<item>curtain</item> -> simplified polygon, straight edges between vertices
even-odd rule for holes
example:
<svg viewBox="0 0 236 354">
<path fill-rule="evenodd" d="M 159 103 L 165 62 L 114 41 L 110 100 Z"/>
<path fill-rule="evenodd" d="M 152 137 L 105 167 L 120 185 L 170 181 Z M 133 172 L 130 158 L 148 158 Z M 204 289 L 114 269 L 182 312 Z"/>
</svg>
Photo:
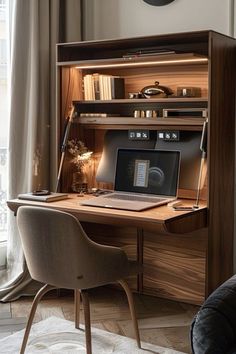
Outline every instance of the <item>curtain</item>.
<svg viewBox="0 0 236 354">
<path fill-rule="evenodd" d="M 56 85 L 55 81 L 56 73 L 56 43 L 77 41 L 81 40 L 81 5 L 80 0 L 12 0 L 12 25 L 11 48 L 11 90 L 9 148 L 9 192 L 8 199 L 16 198 L 18 194 L 31 191 L 35 189 L 51 189 L 55 188 L 57 159 L 56 132 L 57 127 L 56 118 Z M 7 256 L 7 268 L 0 273 L 0 301 L 14 300 L 20 296 L 34 294 L 38 285 L 31 280 L 25 262 L 17 229 L 15 217 L 9 212 L 9 232 Z"/>
</svg>

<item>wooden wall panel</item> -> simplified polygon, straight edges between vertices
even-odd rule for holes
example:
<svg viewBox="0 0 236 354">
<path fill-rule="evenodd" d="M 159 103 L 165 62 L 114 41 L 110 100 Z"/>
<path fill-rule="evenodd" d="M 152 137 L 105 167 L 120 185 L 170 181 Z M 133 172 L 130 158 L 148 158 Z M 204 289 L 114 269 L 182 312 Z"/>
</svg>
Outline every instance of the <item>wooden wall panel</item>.
<svg viewBox="0 0 236 354">
<path fill-rule="evenodd" d="M 80 100 L 83 98 L 82 89 L 82 75 L 81 70 L 80 70 L 73 68 L 67 67 L 69 68 L 63 68 L 61 72 L 61 102 L 62 122 L 67 116 L 68 112 L 71 105 L 74 100 Z"/>
<path fill-rule="evenodd" d="M 188 235 L 158 234 L 144 232 L 143 241 L 143 261 L 144 265 L 143 288 L 144 293 L 191 303 L 200 304 L 204 301 L 205 293 L 205 271 L 206 255 L 207 237 L 206 230 L 202 230 Z"/>
<path fill-rule="evenodd" d="M 168 67 L 168 73 L 164 71 L 159 68 L 153 72 L 148 73 L 146 69 L 144 70 L 139 70 L 140 73 L 126 77 L 126 96 L 128 92 L 135 92 L 140 91 L 143 87 L 154 84 L 155 81 L 159 81 L 160 85 L 166 86 L 172 89 L 175 95 L 176 93 L 177 87 L 185 86 L 189 86 L 200 87 L 202 90 L 202 96 L 207 98 L 208 92 L 208 79 L 207 66 L 205 65 L 198 66 L 194 66 L 178 67 Z"/>
<path fill-rule="evenodd" d="M 153 85 L 155 81 L 159 81 L 160 85 L 167 86 L 173 90 L 175 95 L 177 87 L 183 86 L 187 86 L 200 87 L 202 90 L 202 97 L 208 97 L 208 68 L 207 64 L 184 65 L 169 66 L 164 68 L 162 66 L 150 67 L 145 67 L 122 69 L 116 68 L 115 70 L 113 69 L 100 70 L 99 73 L 103 73 L 111 75 L 119 75 L 125 78 L 125 88 L 126 98 L 128 98 L 128 92 L 138 92 L 144 87 L 149 85 Z"/>
</svg>

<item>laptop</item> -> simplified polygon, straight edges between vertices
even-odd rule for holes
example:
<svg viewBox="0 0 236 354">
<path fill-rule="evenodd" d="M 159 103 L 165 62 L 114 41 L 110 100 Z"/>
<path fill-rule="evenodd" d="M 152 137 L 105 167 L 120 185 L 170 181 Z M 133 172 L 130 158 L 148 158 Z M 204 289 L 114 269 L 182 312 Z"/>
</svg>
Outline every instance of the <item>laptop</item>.
<svg viewBox="0 0 236 354">
<path fill-rule="evenodd" d="M 114 192 L 81 202 L 81 205 L 97 207 L 110 208 L 135 211 L 140 211 L 165 204 L 176 199 L 178 186 L 180 159 L 180 151 L 173 151 L 141 149 L 128 149 L 120 148 L 117 153 L 116 167 L 114 188 Z"/>
</svg>

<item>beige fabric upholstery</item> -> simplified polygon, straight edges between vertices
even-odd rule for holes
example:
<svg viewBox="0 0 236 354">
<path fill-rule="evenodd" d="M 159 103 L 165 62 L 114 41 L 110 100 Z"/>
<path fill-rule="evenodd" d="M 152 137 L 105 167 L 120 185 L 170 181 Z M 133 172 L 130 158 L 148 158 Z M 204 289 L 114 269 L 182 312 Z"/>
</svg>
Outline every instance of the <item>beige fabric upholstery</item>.
<svg viewBox="0 0 236 354">
<path fill-rule="evenodd" d="M 79 329 L 80 317 L 80 297 L 82 297 L 85 321 L 86 351 L 87 354 L 92 354 L 90 314 L 88 293 L 87 289 L 118 281 L 125 291 L 127 296 L 136 339 L 138 347 L 140 347 L 140 339 L 137 320 L 134 306 L 133 297 L 128 285 L 123 278 L 132 274 L 136 274 L 141 270 L 136 262 L 130 262 L 122 249 L 98 244 L 89 239 L 78 220 L 70 214 L 61 211 L 45 208 L 27 206 L 23 206 L 18 209 L 17 218 L 17 222 L 24 252 L 29 271 L 33 279 L 45 284 L 36 295 L 34 299 L 27 324 L 21 348 L 20 354 L 24 354 L 36 310 L 39 302 L 43 295 L 54 288 L 64 288 L 75 289 L 75 326 Z"/>
<path fill-rule="evenodd" d="M 17 215 L 17 221 L 19 229 L 26 261 L 32 278 L 40 282 L 49 284 L 59 288 L 84 289 L 95 287 L 116 281 L 138 272 L 138 265 L 134 262 L 129 262 L 125 253 L 122 249 L 115 247 L 99 245 L 88 238 L 78 220 L 70 214 L 63 212 L 46 208 L 24 206 L 19 208 Z"/>
</svg>

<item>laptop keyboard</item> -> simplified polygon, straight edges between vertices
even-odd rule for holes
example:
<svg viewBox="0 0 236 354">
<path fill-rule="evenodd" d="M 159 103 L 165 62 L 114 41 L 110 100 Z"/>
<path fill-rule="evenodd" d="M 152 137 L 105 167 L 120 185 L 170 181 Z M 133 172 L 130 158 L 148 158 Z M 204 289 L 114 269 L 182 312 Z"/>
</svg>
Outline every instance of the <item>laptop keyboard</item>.
<svg viewBox="0 0 236 354">
<path fill-rule="evenodd" d="M 103 198 L 110 199 L 122 200 L 133 201 L 137 201 L 153 203 L 157 203 L 162 201 L 166 198 L 160 198 L 156 197 L 156 198 L 142 196 L 124 195 L 115 194 L 111 195 L 108 195 Z"/>
</svg>

